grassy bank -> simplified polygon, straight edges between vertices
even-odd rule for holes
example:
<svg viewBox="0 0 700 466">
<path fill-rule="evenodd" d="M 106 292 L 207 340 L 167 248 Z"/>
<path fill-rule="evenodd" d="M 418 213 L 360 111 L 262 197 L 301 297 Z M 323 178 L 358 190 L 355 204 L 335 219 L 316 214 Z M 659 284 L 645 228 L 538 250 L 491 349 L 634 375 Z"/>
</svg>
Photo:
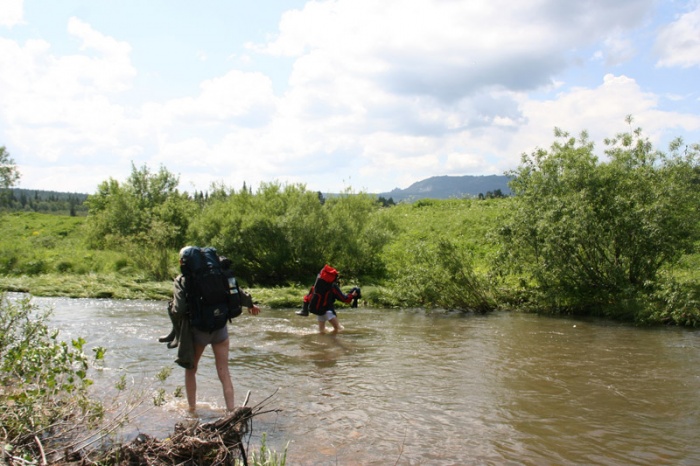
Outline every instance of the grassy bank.
<svg viewBox="0 0 700 466">
<path fill-rule="evenodd" d="M 139 262 L 125 252 L 88 249 L 85 245 L 85 218 L 21 212 L 3 214 L 0 224 L 0 289 L 7 291 L 26 292 L 38 296 L 55 296 L 81 298 L 145 299 L 166 300 L 171 297 L 172 285 L 170 281 L 153 281 L 139 266 Z M 474 252 L 480 270 L 486 270 L 493 251 L 487 238 L 501 211 L 498 201 L 433 201 L 427 200 L 411 204 L 403 204 L 382 212 L 397 225 L 399 232 L 393 240 L 393 247 L 387 248 L 382 262 L 394 263 L 404 254 L 402 245 L 413 242 L 417 238 L 434 236 L 437 232 L 452 237 L 462 247 Z M 308 289 L 308 284 L 281 284 L 277 287 L 249 288 L 243 278 L 242 285 L 249 290 L 260 304 L 273 308 L 294 307 L 300 305 L 300 298 Z M 362 286 L 364 299 L 373 306 L 394 307 L 401 305 L 395 297 L 402 292 L 390 293 L 385 283 L 361 283 L 354 280 L 342 283 L 344 289 L 357 285 Z M 170 274 L 174 278 L 178 272 L 177 251 L 172 251 Z"/>
<path fill-rule="evenodd" d="M 173 286 L 171 281 L 162 282 L 142 280 L 117 274 L 88 274 L 84 275 L 51 273 L 51 274 L 11 276 L 0 276 L 0 291 L 28 293 L 34 296 L 53 297 L 161 300 L 165 301 L 171 298 Z M 300 285 L 269 288 L 245 288 L 260 306 L 272 308 L 293 308 L 301 306 L 301 298 L 308 290 Z M 376 306 L 392 307 L 392 303 L 385 298 L 381 287 L 369 286 L 363 288 L 363 298 L 369 303 Z"/>
</svg>

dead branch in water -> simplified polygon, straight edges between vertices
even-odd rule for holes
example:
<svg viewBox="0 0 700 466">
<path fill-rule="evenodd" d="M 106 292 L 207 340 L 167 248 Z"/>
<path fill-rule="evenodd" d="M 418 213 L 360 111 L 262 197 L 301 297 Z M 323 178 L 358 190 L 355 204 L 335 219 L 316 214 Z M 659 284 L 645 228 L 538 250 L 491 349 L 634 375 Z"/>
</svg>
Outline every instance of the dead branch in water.
<svg viewBox="0 0 700 466">
<path fill-rule="evenodd" d="M 94 464 L 93 461 L 101 464 L 120 465 L 190 465 L 195 466 L 234 465 L 237 460 L 247 466 L 247 457 L 243 440 L 245 436 L 251 432 L 253 418 L 258 415 L 273 412 L 279 412 L 279 409 L 266 409 L 265 404 L 275 393 L 254 407 L 241 406 L 225 416 L 214 421 L 202 424 L 195 420 L 176 424 L 172 436 L 161 440 L 142 433 L 129 443 L 112 448 L 98 459 L 77 458 L 65 459 L 80 464 Z"/>
</svg>

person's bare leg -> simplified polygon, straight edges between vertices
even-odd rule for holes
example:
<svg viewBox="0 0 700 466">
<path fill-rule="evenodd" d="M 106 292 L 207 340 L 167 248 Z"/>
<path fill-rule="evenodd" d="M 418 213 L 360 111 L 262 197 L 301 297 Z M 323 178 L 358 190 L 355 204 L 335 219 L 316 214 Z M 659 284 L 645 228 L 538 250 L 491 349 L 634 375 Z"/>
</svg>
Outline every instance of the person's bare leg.
<svg viewBox="0 0 700 466">
<path fill-rule="evenodd" d="M 325 321 L 318 321 L 318 326 L 320 335 L 325 333 Z"/>
<path fill-rule="evenodd" d="M 332 325 L 334 330 L 330 333 L 335 334 L 336 334 L 340 332 L 342 329 L 342 328 L 337 317 L 335 317 L 329 320 L 329 321 L 331 325 Z"/>
<path fill-rule="evenodd" d="M 229 359 L 228 361 L 230 342 L 228 338 L 227 339 L 219 343 L 212 345 L 214 353 L 217 373 L 223 389 L 224 398 L 227 410 L 232 412 L 235 408 L 234 399 L 234 389 L 229 370 Z"/>
<path fill-rule="evenodd" d="M 205 348 L 206 347 L 194 344 L 194 360 L 193 369 L 185 369 L 185 387 L 187 399 L 190 411 L 195 411 L 196 407 L 196 376 L 198 364 Z"/>
</svg>

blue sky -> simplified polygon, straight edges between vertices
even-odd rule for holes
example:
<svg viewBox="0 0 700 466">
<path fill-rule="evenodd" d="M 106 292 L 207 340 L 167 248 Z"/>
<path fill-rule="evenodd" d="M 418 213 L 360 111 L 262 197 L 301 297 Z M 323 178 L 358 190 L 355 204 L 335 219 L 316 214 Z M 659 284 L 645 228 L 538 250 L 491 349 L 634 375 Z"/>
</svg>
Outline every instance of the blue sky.
<svg viewBox="0 0 700 466">
<path fill-rule="evenodd" d="M 137 0 L 0 0 L 0 141 L 20 168 L 22 188 L 91 193 L 109 177 L 124 182 L 135 165 L 157 171 L 161 166 L 179 176 L 181 191 L 208 190 L 213 183 L 236 189 L 268 182 L 302 183 L 312 190 L 386 192 L 432 176 L 501 174 L 518 166 L 522 153 L 552 144 L 554 126 L 576 134 L 586 129 L 602 155 L 603 139 L 631 128 L 624 122 L 627 114 L 661 150 L 678 135 L 691 144 L 700 140 L 700 1 L 608 0 L 569 1 L 363 0 L 306 1 L 296 0 L 227 1 Z"/>
</svg>

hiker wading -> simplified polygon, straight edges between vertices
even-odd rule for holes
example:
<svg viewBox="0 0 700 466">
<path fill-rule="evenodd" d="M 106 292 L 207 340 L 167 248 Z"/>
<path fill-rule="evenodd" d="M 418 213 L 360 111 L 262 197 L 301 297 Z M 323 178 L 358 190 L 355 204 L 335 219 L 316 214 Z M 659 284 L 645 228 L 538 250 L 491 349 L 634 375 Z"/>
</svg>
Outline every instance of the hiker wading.
<svg viewBox="0 0 700 466">
<path fill-rule="evenodd" d="M 353 302 L 355 308 L 357 300 L 361 295 L 358 287 L 353 288 L 349 294 L 344 294 L 340 288 L 339 283 L 339 275 L 337 270 L 326 264 L 318 275 L 315 283 L 308 294 L 304 297 L 304 306 L 302 311 L 297 312 L 297 315 L 306 316 L 311 312 L 317 316 L 318 326 L 320 333 L 325 333 L 325 326 L 327 321 L 332 325 L 333 329 L 331 333 L 335 334 L 341 331 L 342 327 L 339 322 L 335 308 L 335 301 L 338 300 L 347 303 Z"/>
<path fill-rule="evenodd" d="M 226 409 L 231 412 L 234 408 L 234 389 L 230 374 L 228 362 L 230 343 L 227 324 L 219 329 L 210 332 L 201 330 L 186 324 L 188 317 L 187 284 L 186 277 L 181 274 L 174 281 L 174 291 L 172 305 L 172 313 L 180 318 L 181 323 L 189 328 L 189 335 L 192 345 L 192 360 L 185 364 L 181 361 L 176 361 L 185 368 L 185 390 L 190 411 L 194 411 L 196 407 L 196 391 L 197 387 L 196 378 L 198 363 L 207 345 L 211 345 L 214 354 L 217 374 L 222 385 Z M 254 304 L 251 295 L 239 289 L 241 305 L 247 308 L 249 314 L 258 315 L 260 311 L 259 307 Z M 183 264 L 183 258 L 190 254 L 187 246 L 180 251 L 180 264 L 182 270 Z M 182 331 L 180 338 L 180 347 L 187 346 L 185 340 L 188 336 Z M 180 352 L 178 359 L 182 359 Z"/>
</svg>

